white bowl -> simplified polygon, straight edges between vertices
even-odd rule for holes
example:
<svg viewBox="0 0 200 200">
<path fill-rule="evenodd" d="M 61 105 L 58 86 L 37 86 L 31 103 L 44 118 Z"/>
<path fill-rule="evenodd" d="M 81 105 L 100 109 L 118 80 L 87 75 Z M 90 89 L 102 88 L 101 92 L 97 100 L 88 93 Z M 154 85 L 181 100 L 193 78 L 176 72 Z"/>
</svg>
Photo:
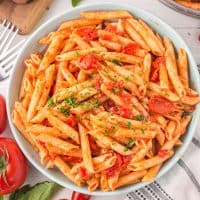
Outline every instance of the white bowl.
<svg viewBox="0 0 200 200">
<path fill-rule="evenodd" d="M 190 77 L 192 88 L 200 92 L 200 80 L 196 64 L 192 55 L 189 49 L 181 37 L 168 25 L 158 18 L 149 13 L 145 11 L 129 5 L 110 3 L 103 3 L 101 4 L 97 4 L 82 6 L 78 7 L 74 9 L 68 10 L 64 13 L 51 19 L 43 25 L 30 36 L 26 43 L 23 47 L 21 52 L 17 58 L 13 72 L 10 81 L 7 102 L 7 107 L 9 122 L 14 136 L 17 142 L 25 155 L 30 162 L 42 173 L 50 179 L 67 188 L 84 193 L 89 193 L 86 187 L 79 187 L 67 179 L 59 170 L 55 169 L 47 170 L 44 166 L 40 164 L 40 160 L 38 155 L 31 146 L 20 133 L 13 124 L 11 120 L 11 112 L 13 108 L 15 100 L 18 100 L 20 86 L 25 67 L 22 61 L 29 56 L 33 52 L 39 48 L 37 41 L 45 35 L 57 28 L 61 22 L 66 20 L 78 18 L 80 17 L 80 12 L 90 10 L 117 10 L 122 9 L 127 10 L 133 14 L 133 15 L 143 19 L 145 21 L 159 33 L 164 36 L 168 36 L 173 42 L 177 48 L 183 47 L 187 51 L 189 60 L 190 68 Z M 165 163 L 156 178 L 156 179 L 164 175 L 167 171 L 171 169 L 182 155 L 188 146 L 195 132 L 200 113 L 200 109 L 199 104 L 193 114 L 193 118 L 183 139 L 183 145 L 176 149 L 174 156 Z M 149 183 L 139 183 L 131 185 L 120 188 L 115 191 L 111 192 L 105 192 L 98 190 L 91 194 L 100 196 L 107 195 L 116 195 L 130 192 L 144 186 Z"/>
</svg>

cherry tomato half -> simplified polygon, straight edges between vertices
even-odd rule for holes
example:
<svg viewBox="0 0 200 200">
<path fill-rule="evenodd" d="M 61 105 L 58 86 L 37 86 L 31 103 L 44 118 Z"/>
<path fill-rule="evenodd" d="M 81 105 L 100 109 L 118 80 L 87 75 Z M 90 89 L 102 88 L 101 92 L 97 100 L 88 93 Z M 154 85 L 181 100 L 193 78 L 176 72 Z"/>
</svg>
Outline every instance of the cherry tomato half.
<svg viewBox="0 0 200 200">
<path fill-rule="evenodd" d="M 80 27 L 77 31 L 77 34 L 81 36 L 81 37 L 87 41 L 96 40 L 98 37 L 97 30 L 95 28 L 91 27 L 82 27 L 81 29 Z"/>
<path fill-rule="evenodd" d="M 73 115 L 71 113 L 71 115 L 67 117 L 66 122 L 68 125 L 74 128 L 77 124 L 77 118 Z"/>
<path fill-rule="evenodd" d="M 71 198 L 71 200 L 90 200 L 91 196 L 89 195 L 84 194 L 77 192 L 73 191 Z"/>
<path fill-rule="evenodd" d="M 86 70 L 97 69 L 98 65 L 98 59 L 96 55 L 94 54 L 90 54 L 82 56 L 80 58 L 80 65 L 79 63 L 80 68 L 83 68 L 81 69 Z"/>
<path fill-rule="evenodd" d="M 5 101 L 3 97 L 3 96 L 0 95 L 0 134 L 3 132 L 6 126 L 6 106 Z"/>
<path fill-rule="evenodd" d="M 168 114 L 175 111 L 175 108 L 172 102 L 162 97 L 158 96 L 153 96 L 149 99 L 148 106 L 150 111 L 155 113 L 162 114 Z"/>
<path fill-rule="evenodd" d="M 28 167 L 27 166 L 27 162 L 24 156 L 15 141 L 9 138 L 0 138 L 0 164 L 1 168 L 0 177 L 0 195 L 2 195 L 10 193 L 14 191 L 22 185 L 26 179 Z"/>
</svg>

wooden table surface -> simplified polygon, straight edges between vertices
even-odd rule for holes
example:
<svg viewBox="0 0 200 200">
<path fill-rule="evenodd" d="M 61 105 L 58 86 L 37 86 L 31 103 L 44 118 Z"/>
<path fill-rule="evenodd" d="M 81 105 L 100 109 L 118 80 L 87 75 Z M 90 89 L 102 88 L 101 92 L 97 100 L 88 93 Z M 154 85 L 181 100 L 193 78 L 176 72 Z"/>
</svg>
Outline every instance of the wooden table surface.
<svg viewBox="0 0 200 200">
<path fill-rule="evenodd" d="M 199 39 L 200 31 L 200 19 L 190 17 L 179 13 L 167 7 L 162 4 L 157 0 L 122 0 L 124 1 L 118 0 L 109 0 L 109 2 L 124 3 L 135 6 L 150 12 L 163 20 L 174 28 L 183 38 L 190 48 L 197 63 L 200 65 L 200 43 Z M 72 8 L 71 5 L 71 0 L 54 0 L 49 10 L 45 14 L 37 26 L 39 26 L 50 18 L 57 15 L 67 10 Z M 30 171 L 29 176 L 27 179 L 27 183 L 35 183 L 42 180 L 45 180 L 46 178 L 32 167 L 30 167 Z M 7 95 L 7 91 L 9 79 L 0 82 L 0 93 L 5 96 Z M 53 197 L 53 200 L 57 200 L 60 198 L 69 198 L 70 194 L 70 190 L 64 189 L 55 197 Z M 85 0 L 80 4 L 83 5 L 99 2 L 108 2 L 108 0 L 102 0 L 98 1 L 92 0 Z M 104 197 L 104 200 L 112 199 L 115 200 L 121 200 L 125 198 L 125 194 L 121 196 L 113 197 Z M 5 131 L 4 136 L 10 136 L 11 138 L 11 133 L 8 125 Z M 18 36 L 15 42 L 17 42 L 24 38 L 29 37 L 29 35 L 25 36 Z M 103 199 L 101 198 L 93 198 L 96 199 Z"/>
</svg>

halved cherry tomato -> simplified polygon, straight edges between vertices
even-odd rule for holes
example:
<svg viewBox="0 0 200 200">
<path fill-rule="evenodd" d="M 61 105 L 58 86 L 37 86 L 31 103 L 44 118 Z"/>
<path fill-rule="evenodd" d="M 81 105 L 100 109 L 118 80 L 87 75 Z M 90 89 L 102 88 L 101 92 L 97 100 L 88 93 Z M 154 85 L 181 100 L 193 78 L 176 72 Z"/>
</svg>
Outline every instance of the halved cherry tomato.
<svg viewBox="0 0 200 200">
<path fill-rule="evenodd" d="M 91 176 L 91 174 L 83 167 L 79 167 L 77 170 L 77 172 L 79 175 L 81 179 L 88 180 Z"/>
<path fill-rule="evenodd" d="M 66 122 L 68 125 L 74 128 L 77 124 L 77 118 L 73 115 L 71 113 L 71 115 L 67 117 Z"/>
<path fill-rule="evenodd" d="M 99 67 L 98 63 L 98 59 L 96 55 L 94 54 L 88 54 L 80 57 L 80 62 L 79 67 L 83 69 L 84 70 L 97 69 Z"/>
<path fill-rule="evenodd" d="M 3 96 L 0 95 L 0 134 L 3 132 L 6 126 L 6 108 L 5 101 L 3 97 Z"/>
<path fill-rule="evenodd" d="M 134 55 L 140 46 L 138 43 L 130 43 L 126 45 L 122 48 L 121 52 L 126 54 L 133 55 Z"/>
<path fill-rule="evenodd" d="M 128 118 L 129 118 L 131 114 L 131 110 L 128 108 L 127 108 L 120 106 L 115 106 L 110 108 L 110 112 L 114 113 L 112 114 L 117 114 L 121 116 L 121 117 Z"/>
<path fill-rule="evenodd" d="M 159 150 L 158 155 L 163 158 L 164 157 L 168 154 L 168 150 L 164 149 L 163 150 Z"/>
<path fill-rule="evenodd" d="M 175 110 L 174 104 L 170 101 L 162 97 L 158 96 L 153 96 L 149 99 L 148 106 L 150 111 L 155 113 L 162 114 L 168 114 L 174 112 Z"/>
<path fill-rule="evenodd" d="M 157 82 L 159 80 L 160 66 L 158 65 L 162 64 L 160 63 L 165 64 L 165 58 L 163 57 L 159 57 L 157 58 L 153 61 L 150 75 L 150 80 L 153 82 Z"/>
<path fill-rule="evenodd" d="M 27 166 L 27 162 L 23 154 L 19 148 L 15 141 L 9 138 L 0 138 L 0 164 L 1 168 L 0 173 L 0 195 L 2 195 L 10 193 L 14 191 L 22 185 L 26 179 L 28 167 Z"/>
<path fill-rule="evenodd" d="M 84 194 L 77 192 L 73 191 L 71 198 L 71 200 L 90 200 L 91 196 L 89 195 Z"/>
<path fill-rule="evenodd" d="M 78 29 L 77 30 L 77 34 L 81 36 L 81 37 L 87 41 L 96 40 L 98 37 L 97 30 L 95 28 L 91 27 L 83 27 Z"/>
<path fill-rule="evenodd" d="M 114 176 L 116 172 L 120 171 L 121 170 L 128 165 L 131 159 L 131 156 L 121 156 L 121 155 L 116 153 L 116 160 L 115 164 L 111 167 L 105 170 L 104 173 L 107 177 Z"/>
<path fill-rule="evenodd" d="M 99 153 L 101 149 L 100 148 L 97 144 L 95 140 L 89 135 L 89 142 L 92 153 L 95 154 Z"/>
</svg>

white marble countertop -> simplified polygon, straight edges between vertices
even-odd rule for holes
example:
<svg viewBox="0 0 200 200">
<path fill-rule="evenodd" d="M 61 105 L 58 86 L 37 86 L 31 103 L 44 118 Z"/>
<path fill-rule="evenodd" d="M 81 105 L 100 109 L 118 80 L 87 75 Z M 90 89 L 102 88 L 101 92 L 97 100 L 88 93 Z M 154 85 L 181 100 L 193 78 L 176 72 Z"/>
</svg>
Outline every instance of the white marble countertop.
<svg viewBox="0 0 200 200">
<path fill-rule="evenodd" d="M 146 10 L 157 16 L 166 22 L 174 28 L 183 38 L 186 42 L 190 48 L 197 63 L 200 64 L 200 43 L 199 39 L 200 31 L 200 20 L 195 18 L 189 17 L 179 13 L 167 7 L 162 4 L 157 0 L 123 0 L 123 4 L 124 3 L 138 7 Z M 38 25 L 39 26 L 50 18 L 63 12 L 67 9 L 71 9 L 71 0 L 54 0 L 49 10 L 45 13 L 43 17 L 40 21 Z M 43 175 L 31 166 L 30 165 L 29 175 L 25 183 L 33 184 L 43 180 L 48 180 Z M 63 189 L 58 193 L 51 199 L 56 200 L 63 198 L 69 198 L 71 193 L 68 189 Z M 5 96 L 7 95 L 7 91 L 9 79 L 0 82 L 0 93 Z M 94 0 L 83 0 L 82 5 L 100 2 L 111 2 L 122 3 L 122 0 L 109 0 L 111 1 L 102 0 L 98 1 Z M 110 199 L 117 200 L 125 199 L 125 195 L 121 195 L 123 196 L 104 197 L 104 200 Z M 7 136 L 12 137 L 12 134 L 10 130 L 8 124 L 3 136 Z M 28 36 L 17 36 L 15 43 L 19 41 L 23 38 L 30 37 Z M 98 200 L 103 199 L 95 197 L 92 199 Z"/>
</svg>

